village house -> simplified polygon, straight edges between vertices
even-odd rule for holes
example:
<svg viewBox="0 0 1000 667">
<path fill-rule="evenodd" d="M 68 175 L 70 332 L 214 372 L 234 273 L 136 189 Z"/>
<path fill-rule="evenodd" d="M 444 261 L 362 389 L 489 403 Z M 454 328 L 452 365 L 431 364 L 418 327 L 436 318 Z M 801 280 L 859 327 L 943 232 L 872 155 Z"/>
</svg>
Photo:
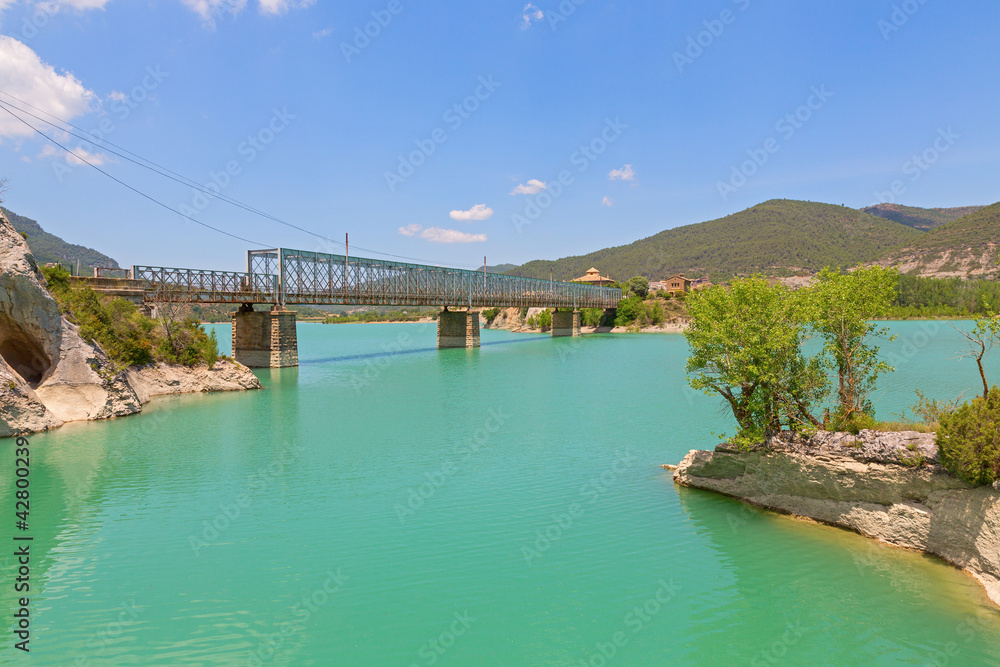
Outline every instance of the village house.
<svg viewBox="0 0 1000 667">
<path fill-rule="evenodd" d="M 681 292 L 687 292 L 691 291 L 692 280 L 685 278 L 684 274 L 679 274 L 662 281 L 650 282 L 650 291 L 663 291 L 675 294 Z"/>
</svg>

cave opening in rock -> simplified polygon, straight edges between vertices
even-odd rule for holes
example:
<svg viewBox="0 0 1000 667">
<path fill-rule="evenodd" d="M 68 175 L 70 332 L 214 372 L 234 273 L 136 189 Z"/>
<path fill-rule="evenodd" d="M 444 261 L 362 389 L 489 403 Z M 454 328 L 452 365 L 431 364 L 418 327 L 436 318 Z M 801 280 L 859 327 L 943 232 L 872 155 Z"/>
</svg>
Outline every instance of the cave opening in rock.
<svg viewBox="0 0 1000 667">
<path fill-rule="evenodd" d="M 52 362 L 45 353 L 42 347 L 35 339 L 7 317 L 0 315 L 0 356 L 8 366 L 30 385 L 34 388 L 42 381 L 46 373 L 52 367 Z"/>
</svg>

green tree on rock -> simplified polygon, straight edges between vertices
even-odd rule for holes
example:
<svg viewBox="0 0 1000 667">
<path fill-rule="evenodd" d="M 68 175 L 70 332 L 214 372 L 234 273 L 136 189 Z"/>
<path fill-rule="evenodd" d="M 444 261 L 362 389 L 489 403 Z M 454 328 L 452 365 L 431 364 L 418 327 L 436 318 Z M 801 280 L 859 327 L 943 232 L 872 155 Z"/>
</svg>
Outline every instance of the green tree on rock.
<svg viewBox="0 0 1000 667">
<path fill-rule="evenodd" d="M 802 347 L 809 334 L 806 318 L 807 310 L 804 298 L 781 285 L 771 285 L 761 277 L 734 280 L 730 289 L 718 286 L 691 294 L 687 301 L 692 322 L 684 333 L 692 352 L 687 364 L 690 386 L 709 394 L 718 394 L 726 400 L 740 428 L 737 441 L 746 442 L 761 441 L 769 431 L 779 431 L 784 426 L 795 429 L 821 426 L 813 410 L 827 392 L 827 382 L 821 359 L 805 357 Z"/>
<path fill-rule="evenodd" d="M 839 428 L 850 428 L 866 415 L 870 420 L 875 414 L 870 399 L 879 376 L 895 369 L 879 358 L 879 348 L 871 342 L 876 338 L 894 339 L 886 329 L 871 320 L 887 316 L 895 298 L 898 275 L 896 270 L 876 266 L 856 270 L 848 275 L 826 268 L 819 274 L 819 282 L 807 292 L 808 316 L 812 326 L 824 341 L 829 366 L 836 370 L 838 407 L 834 427 Z"/>
</svg>

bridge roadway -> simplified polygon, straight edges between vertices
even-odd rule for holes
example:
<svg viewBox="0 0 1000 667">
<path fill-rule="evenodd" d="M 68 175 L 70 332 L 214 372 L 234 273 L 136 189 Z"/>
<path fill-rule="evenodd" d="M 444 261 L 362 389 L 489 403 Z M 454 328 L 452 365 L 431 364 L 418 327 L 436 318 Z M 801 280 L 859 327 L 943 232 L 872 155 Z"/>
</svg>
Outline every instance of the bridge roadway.
<svg viewBox="0 0 1000 667">
<path fill-rule="evenodd" d="M 443 310 L 438 318 L 438 347 L 479 347 L 479 316 L 472 309 L 496 307 L 532 307 L 553 309 L 553 337 L 580 335 L 580 308 L 615 309 L 623 295 L 620 289 L 400 262 L 281 248 L 247 251 L 246 272 L 235 272 L 133 265 L 131 270 L 99 269 L 93 288 L 120 296 L 129 292 L 148 304 L 163 302 L 240 305 L 233 317 L 233 350 L 237 360 L 251 367 L 280 367 L 297 365 L 297 342 L 295 332 L 295 313 L 286 309 L 288 305 L 442 306 Z M 272 304 L 268 312 L 254 311 L 253 304 Z"/>
</svg>

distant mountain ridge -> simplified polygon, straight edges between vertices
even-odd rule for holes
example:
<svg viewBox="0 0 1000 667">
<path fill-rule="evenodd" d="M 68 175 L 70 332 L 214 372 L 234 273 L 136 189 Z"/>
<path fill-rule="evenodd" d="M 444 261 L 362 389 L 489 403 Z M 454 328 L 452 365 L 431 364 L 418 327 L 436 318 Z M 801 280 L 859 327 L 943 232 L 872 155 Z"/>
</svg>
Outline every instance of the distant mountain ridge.
<svg viewBox="0 0 1000 667">
<path fill-rule="evenodd" d="M 72 267 L 75 272 L 78 260 L 82 274 L 91 275 L 94 267 L 102 267 L 119 268 L 118 262 L 98 251 L 84 246 L 69 243 L 57 236 L 46 232 L 35 220 L 16 214 L 4 207 L 0 207 L 17 231 L 27 233 L 27 243 L 38 265 L 50 263 L 60 263 Z"/>
<path fill-rule="evenodd" d="M 864 212 L 903 224 L 922 231 L 930 231 L 984 208 L 983 206 L 970 206 L 950 208 L 924 208 L 904 206 L 898 204 L 884 203 L 862 209 Z"/>
<path fill-rule="evenodd" d="M 628 245 L 605 249 L 584 255 L 551 261 L 535 260 L 509 272 L 513 275 L 548 279 L 550 266 L 557 280 L 570 280 L 583 275 L 592 266 L 616 280 L 627 280 L 630 276 L 643 275 L 656 281 L 681 272 L 691 276 L 710 275 L 714 280 L 757 272 L 779 276 L 815 272 L 826 266 L 849 267 L 877 260 L 893 249 L 915 242 L 925 233 L 897 222 L 839 205 L 789 200 L 771 200 L 724 218 L 670 229 Z"/>
<path fill-rule="evenodd" d="M 981 207 L 967 215 L 924 234 L 913 242 L 886 254 L 878 263 L 887 266 L 898 266 L 902 272 L 925 276 L 944 277 L 963 277 L 1000 278 L 1000 202 L 989 206 Z"/>
</svg>

